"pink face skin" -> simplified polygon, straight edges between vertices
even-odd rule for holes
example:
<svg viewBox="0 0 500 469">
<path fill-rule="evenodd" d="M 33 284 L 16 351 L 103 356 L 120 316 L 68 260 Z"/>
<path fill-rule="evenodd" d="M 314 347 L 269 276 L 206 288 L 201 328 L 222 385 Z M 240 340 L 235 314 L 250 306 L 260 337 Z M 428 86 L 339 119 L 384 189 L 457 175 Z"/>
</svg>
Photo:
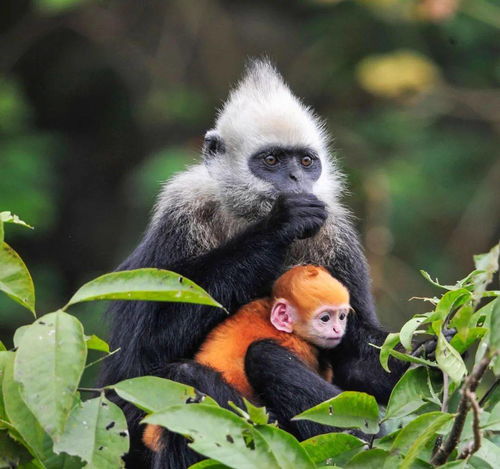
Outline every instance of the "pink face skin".
<svg viewBox="0 0 500 469">
<path fill-rule="evenodd" d="M 350 310 L 350 305 L 346 304 L 328 305 L 323 305 L 314 311 L 306 314 L 300 313 L 285 299 L 280 299 L 276 300 L 272 306 L 270 320 L 276 329 L 289 333 L 293 333 L 313 344 L 327 349 L 336 347 L 341 341 L 345 333 L 347 322 L 347 317 Z"/>
</svg>

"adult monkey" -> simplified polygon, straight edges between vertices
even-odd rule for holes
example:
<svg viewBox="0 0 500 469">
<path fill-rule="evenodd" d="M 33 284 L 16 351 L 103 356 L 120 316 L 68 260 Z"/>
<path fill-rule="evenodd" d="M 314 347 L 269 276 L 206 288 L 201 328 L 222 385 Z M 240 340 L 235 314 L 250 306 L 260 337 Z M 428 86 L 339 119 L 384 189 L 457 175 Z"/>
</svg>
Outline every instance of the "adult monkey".
<svg viewBox="0 0 500 469">
<path fill-rule="evenodd" d="M 267 293 L 275 279 L 286 269 L 295 264 L 310 263 L 324 266 L 349 289 L 355 314 L 350 316 L 345 340 L 331 352 L 335 385 L 325 382 L 288 351 L 269 341 L 257 342 L 249 348 L 246 358 L 246 372 L 254 389 L 287 427 L 301 439 L 329 430 L 311 422 L 290 423 L 289 419 L 300 412 L 347 389 L 371 392 L 380 402 L 385 402 L 393 386 L 406 366 L 393 362 L 393 373 L 385 374 L 378 361 L 378 352 L 369 343 L 381 344 L 387 335 L 380 326 L 374 309 L 365 259 L 348 213 L 338 201 L 343 188 L 342 176 L 329 155 L 327 134 L 318 118 L 294 96 L 271 64 L 263 60 L 250 63 L 244 78 L 232 92 L 219 115 L 214 129 L 207 133 L 203 153 L 204 162 L 194 166 L 167 182 L 160 197 L 152 220 L 141 243 L 119 269 L 124 270 L 142 267 L 166 268 L 184 275 L 198 283 L 233 313 L 242 305 Z M 216 372 L 190 360 L 209 331 L 226 317 L 223 311 L 212 307 L 150 302 L 115 302 L 111 307 L 113 319 L 110 342 L 113 348 L 121 347 L 121 351 L 106 361 L 102 379 L 105 384 L 147 374 L 154 374 L 190 384 L 224 404 L 229 400 L 239 402 L 239 396 Z M 164 450 L 154 456 L 153 467 L 158 468 L 184 468 L 198 459 L 179 435 L 168 434 Z M 127 461 L 129 467 L 143 467 L 145 454 L 141 444 L 138 423 L 142 413 L 122 402 L 131 430 L 132 448 Z"/>
</svg>

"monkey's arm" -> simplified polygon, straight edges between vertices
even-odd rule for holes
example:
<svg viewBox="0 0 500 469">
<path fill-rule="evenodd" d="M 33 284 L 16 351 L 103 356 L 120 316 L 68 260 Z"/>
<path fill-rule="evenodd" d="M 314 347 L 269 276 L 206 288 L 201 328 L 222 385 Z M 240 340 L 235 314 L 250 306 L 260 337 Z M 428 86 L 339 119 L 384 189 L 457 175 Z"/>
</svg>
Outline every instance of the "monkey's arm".
<svg viewBox="0 0 500 469">
<path fill-rule="evenodd" d="M 269 287 L 281 270 L 287 248 L 294 238 L 318 231 L 326 216 L 324 204 L 315 197 L 301 194 L 292 194 L 285 197 L 280 197 L 268 217 L 252 226 L 225 244 L 203 255 L 195 257 L 182 256 L 181 246 L 185 243 L 185 229 L 167 218 L 150 229 L 134 253 L 118 269 L 127 270 L 142 267 L 154 267 L 172 270 L 186 276 L 200 285 L 229 310 L 233 311 L 261 294 L 264 289 Z M 113 348 L 122 347 L 120 351 L 104 363 L 103 382 L 109 384 L 116 381 L 149 373 L 155 368 L 177 359 L 192 357 L 208 332 L 227 316 L 223 310 L 212 307 L 190 304 L 149 302 L 122 302 L 113 302 L 110 309 L 113 319 L 110 342 Z"/>
</svg>

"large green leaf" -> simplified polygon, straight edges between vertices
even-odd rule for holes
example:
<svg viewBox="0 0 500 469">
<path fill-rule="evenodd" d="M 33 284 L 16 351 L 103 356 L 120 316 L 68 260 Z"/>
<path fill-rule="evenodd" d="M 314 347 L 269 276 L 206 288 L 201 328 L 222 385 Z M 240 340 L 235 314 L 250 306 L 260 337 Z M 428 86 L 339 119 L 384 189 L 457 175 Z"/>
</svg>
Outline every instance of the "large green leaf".
<svg viewBox="0 0 500 469">
<path fill-rule="evenodd" d="M 439 320 L 444 321 L 447 315 L 451 313 L 454 309 L 462 305 L 472 297 L 472 293 L 468 289 L 461 288 L 461 289 L 449 291 L 443 295 L 436 306 L 435 310 L 432 314 L 428 315 L 424 321 L 424 323 L 428 323 L 433 322 Z"/>
<path fill-rule="evenodd" d="M 428 387 L 433 384 L 428 383 L 428 372 L 433 372 L 422 366 L 417 368 L 409 369 L 405 373 L 395 386 L 391 394 L 386 410 L 385 419 L 398 418 L 411 414 L 424 405 L 427 401 L 433 397 L 432 390 Z"/>
<path fill-rule="evenodd" d="M 21 258 L 7 243 L 3 242 L 0 246 L 0 290 L 35 314 L 35 294 L 33 282 L 30 274 L 25 264 Z"/>
<path fill-rule="evenodd" d="M 134 404 L 134 405 L 148 413 L 161 411 L 167 407 L 194 401 L 202 401 L 206 404 L 214 404 L 214 401 L 208 396 L 201 395 L 193 387 L 163 378 L 152 376 L 143 376 L 122 381 L 107 388 L 114 389 L 120 397 Z"/>
<path fill-rule="evenodd" d="M 87 462 L 86 468 L 103 469 L 123 467 L 123 462 L 121 458 L 129 449 L 129 440 L 126 420 L 121 409 L 102 395 L 86 401 L 82 404 L 77 405 L 72 411 L 68 419 L 64 433 L 53 447 L 56 453 L 64 452 L 76 456 Z"/>
<path fill-rule="evenodd" d="M 436 350 L 436 360 L 442 370 L 445 371 L 454 382 L 460 382 L 463 377 L 467 372 L 467 369 L 463 360 L 458 351 L 452 347 L 445 337 L 443 333 L 440 331 L 438 338 Z"/>
<path fill-rule="evenodd" d="M 68 306 L 76 303 L 97 300 L 137 300 L 160 301 L 192 303 L 223 307 L 212 298 L 207 292 L 190 280 L 170 271 L 151 268 L 143 268 L 134 270 L 109 273 L 99 277 L 83 285 L 73 296 L 64 309 Z"/>
<path fill-rule="evenodd" d="M 353 456 L 352 451 L 360 451 L 365 446 L 365 442 L 349 434 L 339 433 L 328 433 L 326 434 L 320 434 L 302 442 L 301 444 L 307 452 L 314 463 L 319 464 L 331 459 L 334 463 L 340 463 L 335 459 L 342 454 L 350 454 L 351 458 Z"/>
<path fill-rule="evenodd" d="M 437 436 L 436 431 L 453 418 L 453 415 L 441 412 L 432 412 L 421 415 L 404 427 L 397 436 L 391 448 L 391 455 L 398 461 L 396 466 L 400 469 L 409 469 L 417 458 L 420 452 L 428 442 Z"/>
<path fill-rule="evenodd" d="M 200 404 L 198 405 L 178 405 L 169 407 L 160 412 L 152 414 L 146 417 L 143 422 L 161 425 L 175 432 L 190 436 L 192 440 L 190 447 L 201 454 L 234 468 L 279 468 L 280 466 L 269 445 L 257 429 L 230 411 L 222 408 L 209 405 Z"/>
<path fill-rule="evenodd" d="M 22 384 L 22 393 L 23 399 L 46 431 L 56 440 L 62 434 L 66 420 L 73 405 L 77 388 L 84 369 L 87 352 L 82 325 L 76 318 L 62 311 L 58 311 L 43 316 L 30 326 L 21 337 L 16 355 L 14 373 L 15 380 Z"/>
<path fill-rule="evenodd" d="M 9 211 L 0 212 L 0 247 L 4 241 L 4 230 L 3 223 L 10 223 L 14 224 L 21 225 L 28 228 L 33 229 L 33 227 L 29 225 L 19 218 L 17 215 L 13 214 Z"/>
<path fill-rule="evenodd" d="M 31 411 L 27 406 L 21 396 L 20 389 L 21 385 L 14 380 L 13 372 L 14 370 L 14 352 L 3 352 L 8 354 L 9 358 L 4 369 L 3 389 L 2 389 L 6 413 L 10 423 L 22 438 L 27 448 L 39 461 L 43 468 L 48 469 L 74 468 L 82 466 L 79 460 L 65 454 L 57 455 L 52 452 L 52 440 L 49 436 L 43 429 Z"/>
<path fill-rule="evenodd" d="M 359 428 L 366 433 L 377 433 L 379 428 L 378 423 L 379 411 L 377 403 L 374 397 L 363 392 L 346 391 L 337 396 L 303 412 L 291 420 L 309 420 L 331 426 L 345 428 Z"/>
<path fill-rule="evenodd" d="M 259 425 L 255 427 L 267 442 L 279 463 L 280 468 L 285 469 L 294 469 L 298 468 L 309 469 L 313 469 L 315 466 L 312 461 L 307 452 L 301 445 L 296 438 L 289 433 L 272 425 Z"/>
</svg>

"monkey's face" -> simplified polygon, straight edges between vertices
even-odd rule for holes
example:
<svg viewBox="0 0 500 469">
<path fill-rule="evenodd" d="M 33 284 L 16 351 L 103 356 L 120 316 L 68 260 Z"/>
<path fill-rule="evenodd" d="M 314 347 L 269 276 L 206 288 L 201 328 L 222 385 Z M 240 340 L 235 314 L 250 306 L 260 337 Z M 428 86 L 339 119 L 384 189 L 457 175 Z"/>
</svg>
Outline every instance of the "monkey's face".
<svg viewBox="0 0 500 469">
<path fill-rule="evenodd" d="M 322 167 L 321 161 L 316 151 L 311 148 L 305 147 L 295 147 L 270 146 L 260 149 L 251 156 L 248 161 L 248 166 L 251 173 L 257 178 L 268 183 L 272 188 L 275 195 L 281 192 L 301 192 L 312 193 L 314 183 L 321 177 Z"/>
<path fill-rule="evenodd" d="M 341 341 L 345 333 L 347 324 L 347 319 L 350 309 L 349 305 L 340 305 L 335 306 L 323 306 L 312 312 L 308 319 L 302 319 L 298 321 L 294 328 L 295 333 L 311 343 L 319 347 L 327 349 L 336 347 Z"/>
</svg>

